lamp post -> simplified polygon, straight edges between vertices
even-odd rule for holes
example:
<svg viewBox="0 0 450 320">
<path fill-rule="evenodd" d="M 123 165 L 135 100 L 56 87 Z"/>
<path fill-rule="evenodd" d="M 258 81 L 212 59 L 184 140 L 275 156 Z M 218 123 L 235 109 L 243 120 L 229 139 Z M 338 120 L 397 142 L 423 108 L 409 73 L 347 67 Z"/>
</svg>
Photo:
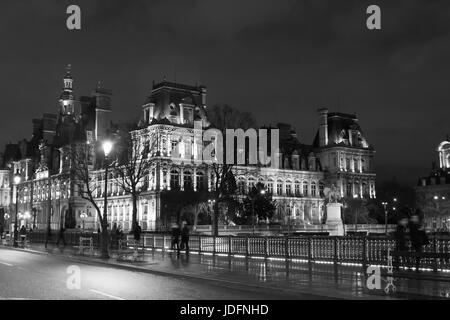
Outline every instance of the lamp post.
<svg viewBox="0 0 450 320">
<path fill-rule="evenodd" d="M 85 227 L 85 219 L 87 218 L 87 214 L 84 212 L 83 211 L 80 215 L 81 221 L 82 219 L 82 228 L 84 231 Z"/>
<path fill-rule="evenodd" d="M 13 178 L 14 183 L 16 187 L 16 197 L 15 206 L 16 204 L 15 212 L 15 216 L 14 235 L 14 247 L 18 247 L 18 185 L 20 184 L 21 180 L 21 176 L 18 169 L 17 169 L 16 173 Z"/>
<path fill-rule="evenodd" d="M 108 175 L 108 157 L 113 147 L 113 143 L 109 140 L 105 140 L 102 145 L 105 157 L 105 177 L 104 198 L 104 206 L 103 219 L 102 232 L 107 230 L 103 230 L 103 227 L 104 228 L 108 227 L 103 223 L 108 220 L 107 219 L 107 195 Z M 104 248 L 108 247 L 105 244 Z"/>
<path fill-rule="evenodd" d="M 387 219 L 388 215 L 387 208 L 388 203 L 386 202 L 382 202 L 383 207 L 384 205 L 385 221 L 385 235 L 387 235 Z"/>
<path fill-rule="evenodd" d="M 357 206 L 355 209 L 356 209 L 355 216 L 355 234 L 357 235 L 358 226 L 358 222 L 359 208 L 359 202 Z M 358 195 L 356 194 L 354 194 L 353 198 L 356 200 L 358 197 Z"/>
</svg>

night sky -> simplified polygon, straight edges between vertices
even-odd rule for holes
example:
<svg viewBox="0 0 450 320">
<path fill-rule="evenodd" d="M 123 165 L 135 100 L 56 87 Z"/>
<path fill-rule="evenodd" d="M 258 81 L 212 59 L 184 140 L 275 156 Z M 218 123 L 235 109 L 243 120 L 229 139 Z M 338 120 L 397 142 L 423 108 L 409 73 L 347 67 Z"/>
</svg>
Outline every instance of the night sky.
<svg viewBox="0 0 450 320">
<path fill-rule="evenodd" d="M 356 113 L 368 140 L 376 149 L 376 168 L 379 181 L 396 177 L 399 181 L 413 185 L 419 176 L 428 174 L 436 157 L 435 148 L 450 130 L 450 1 L 349 1 L 232 0 L 128 1 L 86 1 L 36 0 L 32 1 L 2 0 L 0 10 L 0 35 L 1 145 L 31 137 L 31 120 L 47 112 L 55 113 L 66 65 L 71 62 L 76 96 L 88 95 L 99 81 L 113 92 L 114 120 L 138 120 L 142 105 L 151 88 L 152 81 L 168 80 L 191 84 L 199 83 L 208 86 L 208 104 L 225 103 L 242 110 L 252 112 L 260 125 L 279 122 L 290 122 L 297 130 L 302 142 L 311 144 L 318 126 L 317 108 L 326 107 L 333 111 Z M 82 31 L 69 31 L 66 27 L 66 7 L 71 4 L 80 5 L 82 12 Z M 380 5 L 382 12 L 382 30 L 372 32 L 366 28 L 366 7 L 371 4 Z"/>
</svg>

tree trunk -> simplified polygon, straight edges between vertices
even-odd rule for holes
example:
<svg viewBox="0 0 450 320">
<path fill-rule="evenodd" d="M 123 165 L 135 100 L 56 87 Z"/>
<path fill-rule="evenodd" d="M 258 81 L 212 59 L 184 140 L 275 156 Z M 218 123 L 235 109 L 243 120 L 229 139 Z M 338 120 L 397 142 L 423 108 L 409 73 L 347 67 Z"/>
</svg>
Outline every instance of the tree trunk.
<svg viewBox="0 0 450 320">
<path fill-rule="evenodd" d="M 133 208 L 132 209 L 132 227 L 131 229 L 133 233 L 137 224 L 137 194 L 133 193 L 132 194 L 132 204 Z"/>
<path fill-rule="evenodd" d="M 109 240 L 109 236 L 106 223 L 102 223 L 101 240 L 101 258 L 103 259 L 107 259 L 109 258 L 108 245 Z"/>
<path fill-rule="evenodd" d="M 214 203 L 212 215 L 212 235 L 214 236 L 218 236 L 219 232 L 218 231 L 219 210 L 219 207 L 217 199 L 216 199 Z"/>
</svg>

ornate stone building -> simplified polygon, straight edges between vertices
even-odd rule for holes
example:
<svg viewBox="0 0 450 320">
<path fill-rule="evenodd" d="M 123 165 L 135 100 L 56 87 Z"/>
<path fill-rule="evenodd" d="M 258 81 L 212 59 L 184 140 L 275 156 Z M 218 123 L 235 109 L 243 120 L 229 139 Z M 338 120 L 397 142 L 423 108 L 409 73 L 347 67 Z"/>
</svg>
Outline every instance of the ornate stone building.
<svg viewBox="0 0 450 320">
<path fill-rule="evenodd" d="M 435 231 L 442 230 L 448 231 L 450 224 L 450 142 L 447 136 L 447 139 L 439 144 L 436 149 L 439 164 L 438 168 L 433 162 L 433 167 L 429 176 L 419 178 L 418 183 L 415 189 L 417 206 L 423 211 L 425 227 L 429 230 Z"/>
<path fill-rule="evenodd" d="M 374 149 L 369 145 L 359 125 L 356 116 L 342 113 L 330 113 L 325 109 L 319 109 L 319 129 L 312 144 L 303 144 L 289 125 L 281 124 L 269 129 L 279 129 L 279 149 L 273 151 L 278 165 L 234 165 L 233 170 L 239 192 L 242 198 L 257 182 L 262 182 L 277 204 L 276 220 L 284 223 L 317 224 L 323 223 L 324 211 L 324 186 L 332 183 L 340 188 L 342 196 L 375 198 Z M 109 118 L 111 111 L 111 93 L 99 87 L 90 96 L 76 99 L 73 87 L 73 79 L 69 68 L 63 80 L 63 88 L 59 101 L 59 111 L 57 115 L 45 114 L 42 119 L 33 120 L 33 138 L 29 141 L 24 141 L 22 150 L 6 161 L 10 179 L 18 169 L 24 181 L 19 185 L 19 211 L 32 213 L 34 222 L 20 221 L 43 229 L 50 219 L 53 229 L 63 224 L 70 228 L 83 225 L 87 228 L 98 228 L 97 216 L 91 205 L 79 197 L 70 172 L 71 160 L 69 156 L 70 145 L 74 143 L 87 143 L 92 149 L 92 162 L 97 161 L 95 148 L 111 128 Z M 143 230 L 153 230 L 166 227 L 170 222 L 162 213 L 166 205 L 161 199 L 161 193 L 165 190 L 212 190 L 214 178 L 211 168 L 211 161 L 201 158 L 206 146 L 203 135 L 210 126 L 207 115 L 206 88 L 202 86 L 189 86 L 165 81 L 153 85 L 150 95 L 142 106 L 142 117 L 137 130 L 131 132 L 134 141 L 141 147 L 150 146 L 148 155 L 152 158 L 152 167 L 141 187 L 142 192 L 138 200 L 138 220 Z M 118 186 L 111 172 L 108 184 L 108 222 L 120 224 L 127 231 L 131 226 L 132 205 L 130 197 Z M 92 171 L 97 178 L 96 196 L 99 208 L 103 211 L 104 183 L 104 170 Z M 88 217 L 81 221 L 83 213 Z"/>
</svg>

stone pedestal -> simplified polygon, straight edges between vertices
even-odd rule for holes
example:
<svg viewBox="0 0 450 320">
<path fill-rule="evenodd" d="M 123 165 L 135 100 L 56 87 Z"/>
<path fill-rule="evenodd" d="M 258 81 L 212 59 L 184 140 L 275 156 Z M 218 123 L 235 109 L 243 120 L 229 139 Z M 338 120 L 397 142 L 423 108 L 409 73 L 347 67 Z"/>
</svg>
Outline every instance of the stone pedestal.
<svg viewBox="0 0 450 320">
<path fill-rule="evenodd" d="M 327 214 L 327 218 L 326 225 L 330 235 L 333 236 L 343 236 L 344 234 L 344 228 L 343 223 L 341 217 L 341 210 L 342 204 L 338 203 L 330 203 L 326 205 Z"/>
</svg>

